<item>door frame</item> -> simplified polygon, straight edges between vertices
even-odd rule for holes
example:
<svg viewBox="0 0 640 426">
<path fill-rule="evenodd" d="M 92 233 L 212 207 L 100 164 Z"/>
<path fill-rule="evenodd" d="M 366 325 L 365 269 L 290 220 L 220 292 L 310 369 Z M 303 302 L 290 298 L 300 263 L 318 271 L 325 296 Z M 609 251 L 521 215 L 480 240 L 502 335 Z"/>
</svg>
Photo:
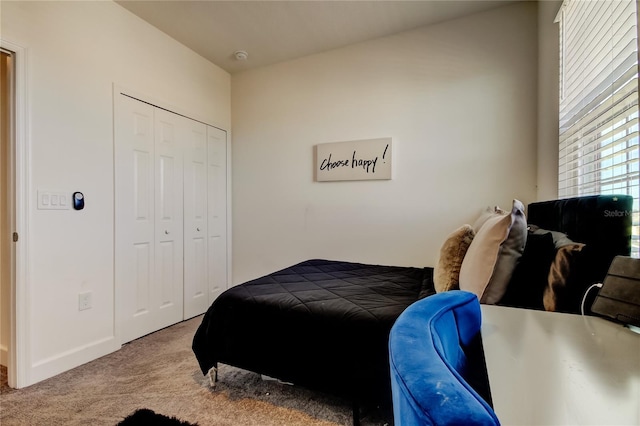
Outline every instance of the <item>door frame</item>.
<svg viewBox="0 0 640 426">
<path fill-rule="evenodd" d="M 10 313 L 11 322 L 10 327 L 11 332 L 8 351 L 8 382 L 10 387 L 21 388 L 30 385 L 30 331 L 28 326 L 29 310 L 29 255 L 28 245 L 29 241 L 29 195 L 30 141 L 28 132 L 27 71 L 28 50 L 24 47 L 4 39 L 0 39 L 0 47 L 11 52 L 14 61 L 13 84 L 14 88 L 13 99 L 13 129 L 9 147 L 10 175 L 10 219 L 12 228 L 18 235 L 18 241 L 12 245 Z"/>
</svg>

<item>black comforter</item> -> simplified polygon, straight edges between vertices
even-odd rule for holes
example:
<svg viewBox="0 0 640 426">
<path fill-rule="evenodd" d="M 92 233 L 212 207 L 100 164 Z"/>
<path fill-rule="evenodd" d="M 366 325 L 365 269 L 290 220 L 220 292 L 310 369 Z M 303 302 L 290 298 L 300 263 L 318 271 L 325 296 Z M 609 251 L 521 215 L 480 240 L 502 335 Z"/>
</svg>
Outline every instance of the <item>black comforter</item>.
<svg viewBox="0 0 640 426">
<path fill-rule="evenodd" d="M 194 338 L 193 349 L 203 373 L 207 372 L 219 362 L 246 369 L 300 385 L 350 398 L 357 402 L 388 399 L 390 395 L 388 352 L 388 334 L 395 320 L 408 305 L 433 292 L 432 268 L 393 267 L 324 260 L 309 260 L 227 290 L 209 308 Z"/>
</svg>

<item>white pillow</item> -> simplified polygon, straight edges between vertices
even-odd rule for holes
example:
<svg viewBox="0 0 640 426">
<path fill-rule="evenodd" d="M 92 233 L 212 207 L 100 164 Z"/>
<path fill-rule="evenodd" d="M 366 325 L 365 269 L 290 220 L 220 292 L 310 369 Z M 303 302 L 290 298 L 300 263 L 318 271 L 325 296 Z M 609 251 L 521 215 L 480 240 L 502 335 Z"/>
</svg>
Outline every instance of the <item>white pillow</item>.
<svg viewBox="0 0 640 426">
<path fill-rule="evenodd" d="M 524 205 L 518 200 L 513 200 L 513 206 L 511 212 L 506 214 L 497 214 L 488 218 L 485 223 L 481 226 L 468 249 L 461 266 L 459 279 L 461 290 L 466 290 L 476 294 L 481 303 L 492 304 L 498 303 L 506 291 L 507 287 L 516 265 L 524 250 L 527 234 L 526 218 L 524 212 Z"/>
</svg>

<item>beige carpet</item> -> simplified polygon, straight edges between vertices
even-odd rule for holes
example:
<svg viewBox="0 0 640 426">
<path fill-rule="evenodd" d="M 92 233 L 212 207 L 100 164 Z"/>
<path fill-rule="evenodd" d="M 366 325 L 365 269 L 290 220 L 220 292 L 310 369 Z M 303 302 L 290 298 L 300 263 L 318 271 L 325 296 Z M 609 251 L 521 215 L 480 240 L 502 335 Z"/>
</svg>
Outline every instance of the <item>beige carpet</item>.
<svg viewBox="0 0 640 426">
<path fill-rule="evenodd" d="M 191 340 L 202 317 L 196 317 L 127 344 L 119 351 L 24 389 L 16 390 L 8 388 L 5 381 L 0 386 L 0 426 L 23 425 L 115 425 L 138 408 L 145 408 L 203 426 L 210 425 L 350 425 L 352 421 L 351 408 L 349 401 L 268 380 L 262 380 L 259 375 L 225 365 L 220 366 L 219 381 L 215 390 L 209 389 L 208 380 L 201 373 L 191 349 Z M 392 414 L 387 410 L 373 410 L 362 413 L 362 425 L 381 425 L 391 423 Z"/>
</svg>

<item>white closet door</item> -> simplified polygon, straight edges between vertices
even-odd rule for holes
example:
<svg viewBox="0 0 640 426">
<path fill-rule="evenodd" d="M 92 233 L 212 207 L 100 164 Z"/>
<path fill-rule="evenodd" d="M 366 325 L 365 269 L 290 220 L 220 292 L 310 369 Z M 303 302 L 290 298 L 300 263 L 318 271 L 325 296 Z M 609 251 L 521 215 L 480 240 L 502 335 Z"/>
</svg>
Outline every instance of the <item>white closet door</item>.
<svg viewBox="0 0 640 426">
<path fill-rule="evenodd" d="M 187 319 L 205 312 L 209 305 L 207 271 L 207 156 L 207 129 L 205 124 L 190 120 L 189 126 L 186 130 L 186 135 L 184 147 L 184 318 Z"/>
<path fill-rule="evenodd" d="M 155 232 L 154 225 L 155 217 L 154 194 L 154 108 L 148 105 L 120 95 L 116 98 L 115 142 L 115 224 L 116 228 L 115 251 L 115 272 L 117 297 L 116 316 L 121 322 L 123 342 L 129 341 L 144 334 L 153 325 L 152 288 L 155 278 Z"/>
<path fill-rule="evenodd" d="M 227 136 L 225 131 L 209 126 L 118 93 L 115 108 L 115 239 L 116 313 L 122 344 L 129 341 L 204 312 L 220 293 L 226 289 L 228 280 L 227 223 Z"/>
<path fill-rule="evenodd" d="M 208 125 L 207 129 L 208 163 L 208 235 L 209 242 L 208 246 L 209 286 L 209 302 L 212 303 L 227 287 L 227 195 L 226 191 L 227 185 L 226 179 L 227 173 L 226 132 Z"/>
<path fill-rule="evenodd" d="M 156 248 L 155 265 L 156 275 L 154 299 L 158 313 L 154 331 L 183 320 L 183 154 L 184 130 L 189 120 L 167 111 L 156 108 L 154 112 L 155 122 L 155 204 L 156 208 L 155 221 Z"/>
<path fill-rule="evenodd" d="M 116 236 L 115 240 L 116 316 L 120 326 L 122 344 L 129 341 L 182 320 L 183 311 L 182 298 L 182 258 L 183 254 L 182 205 L 182 154 L 177 150 L 176 127 L 177 121 L 165 112 L 146 104 L 119 94 L 116 99 L 115 118 L 115 215 Z"/>
</svg>

